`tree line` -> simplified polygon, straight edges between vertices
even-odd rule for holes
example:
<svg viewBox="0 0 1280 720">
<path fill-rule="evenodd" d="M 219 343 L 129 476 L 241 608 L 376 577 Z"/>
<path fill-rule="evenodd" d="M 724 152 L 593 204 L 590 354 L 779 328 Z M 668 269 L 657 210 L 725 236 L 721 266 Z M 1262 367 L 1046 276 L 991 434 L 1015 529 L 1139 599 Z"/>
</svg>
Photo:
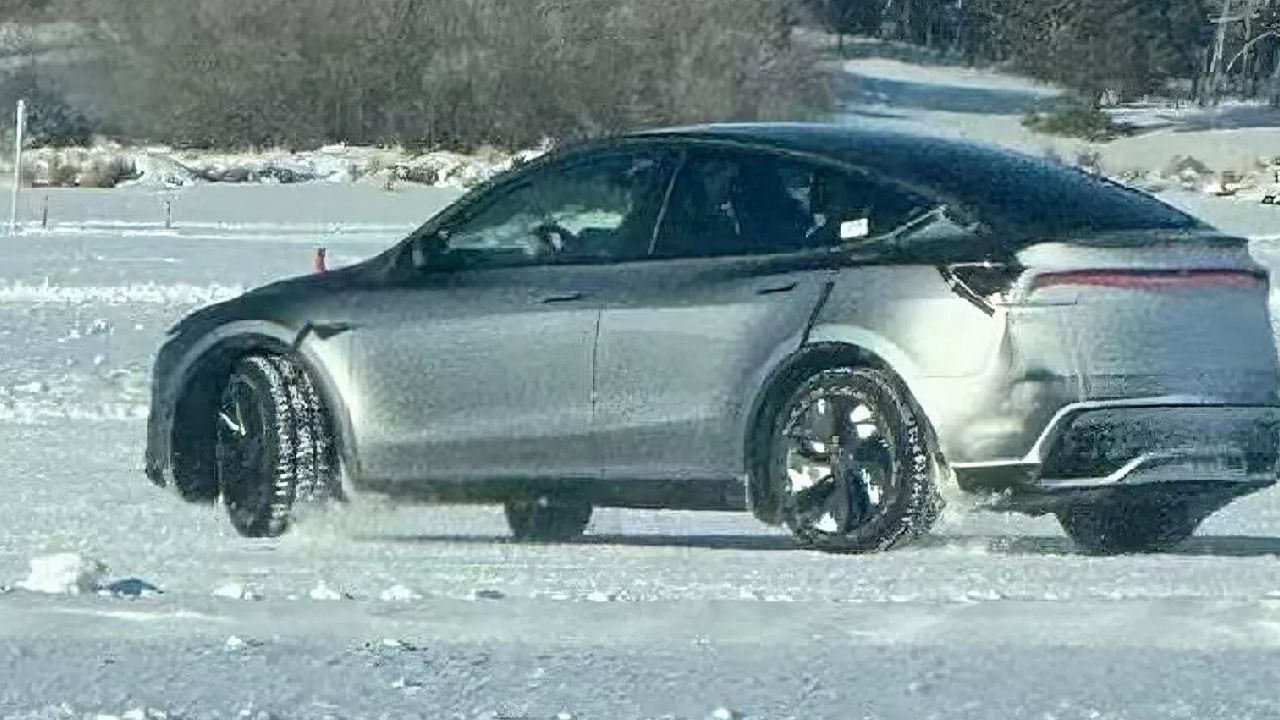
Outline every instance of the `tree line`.
<svg viewBox="0 0 1280 720">
<path fill-rule="evenodd" d="M 1280 107 L 1280 0 L 804 0 L 812 13 L 828 29 L 841 35 L 860 35 L 907 42 L 959 58 L 971 63 L 1006 63 L 1032 76 L 1072 88 L 1087 102 L 1096 105 L 1111 97 L 1126 101 L 1147 95 L 1192 99 L 1207 105 L 1225 97 L 1263 98 Z"/>
<path fill-rule="evenodd" d="M 461 148 L 487 144 L 510 148 L 553 138 L 596 135 L 640 126 L 707 120 L 806 117 L 828 107 L 826 84 L 813 71 L 814 58 L 780 31 L 789 0 L 271 0 L 0 0 L 40 11 L 46 19 L 76 18 L 95 50 L 92 61 L 58 69 L 33 67 L 18 75 L 16 92 L 66 98 L 70 115 L 107 134 L 198 147 L 280 146 L 301 147 L 334 142 Z"/>
</svg>

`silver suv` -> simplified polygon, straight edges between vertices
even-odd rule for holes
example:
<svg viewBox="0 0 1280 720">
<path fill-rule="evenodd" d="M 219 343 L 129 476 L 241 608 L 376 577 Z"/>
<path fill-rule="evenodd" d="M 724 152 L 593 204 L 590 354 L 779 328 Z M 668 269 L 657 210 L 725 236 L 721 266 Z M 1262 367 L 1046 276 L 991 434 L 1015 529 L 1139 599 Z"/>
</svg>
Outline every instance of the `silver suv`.
<svg viewBox="0 0 1280 720">
<path fill-rule="evenodd" d="M 147 458 L 148 476 L 192 501 L 225 501 L 236 529 L 252 537 L 284 532 L 296 504 L 373 493 L 408 502 L 503 503 L 517 537 L 560 541 L 584 532 L 594 506 L 749 511 L 764 522 L 788 525 L 803 545 L 838 551 L 883 550 L 927 531 L 940 509 L 938 483 L 953 482 L 1013 511 L 1056 514 L 1067 533 L 1089 552 L 1156 550 L 1187 538 L 1210 512 L 1276 481 L 1280 412 L 1267 276 L 1245 245 L 1144 194 L 1045 160 L 958 141 L 864 127 L 752 123 L 660 130 L 563 148 L 474 191 L 385 253 L 352 267 L 272 285 L 194 313 L 173 328 L 157 359 Z"/>
</svg>

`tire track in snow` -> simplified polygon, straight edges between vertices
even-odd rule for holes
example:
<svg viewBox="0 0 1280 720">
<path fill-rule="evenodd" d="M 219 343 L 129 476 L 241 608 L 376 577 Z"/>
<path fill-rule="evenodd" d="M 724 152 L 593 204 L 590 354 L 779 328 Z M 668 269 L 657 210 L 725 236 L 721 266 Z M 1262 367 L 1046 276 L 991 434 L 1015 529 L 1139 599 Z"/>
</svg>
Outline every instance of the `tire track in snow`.
<svg viewBox="0 0 1280 720">
<path fill-rule="evenodd" d="M 214 284 L 209 285 L 140 283 L 124 285 L 102 285 L 88 286 L 45 284 L 30 284 L 19 281 L 10 283 L 0 282 L 0 304 L 64 304 L 71 305 L 94 304 L 119 305 L 135 304 L 189 306 L 202 306 L 230 299 L 244 293 L 246 288 L 242 286 Z"/>
<path fill-rule="evenodd" d="M 6 404 L 0 404 L 0 423 L 35 425 L 73 420 L 88 421 L 139 422 L 147 419 L 148 405 L 139 403 L 105 403 L 95 406 L 59 403 L 55 401 L 36 401 L 24 400 Z"/>
</svg>

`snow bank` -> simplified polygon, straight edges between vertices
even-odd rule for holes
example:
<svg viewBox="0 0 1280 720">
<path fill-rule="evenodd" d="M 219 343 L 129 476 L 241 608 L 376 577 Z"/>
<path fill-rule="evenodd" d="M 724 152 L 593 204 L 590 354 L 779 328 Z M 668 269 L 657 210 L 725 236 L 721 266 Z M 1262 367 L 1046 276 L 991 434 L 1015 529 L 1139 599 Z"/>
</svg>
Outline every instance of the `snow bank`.
<svg viewBox="0 0 1280 720">
<path fill-rule="evenodd" d="M 235 635 L 228 637 L 224 644 L 224 649 L 228 652 L 235 652 L 260 647 L 263 642 L 252 639 L 245 639 Z"/>
<path fill-rule="evenodd" d="M 1147 191 L 1158 193 L 1174 189 L 1224 197 L 1234 197 L 1244 201 L 1262 203 L 1266 197 L 1280 194 L 1280 157 L 1273 158 L 1259 157 L 1251 167 L 1243 169 L 1223 169 L 1221 165 L 1216 169 L 1199 158 L 1191 155 L 1175 155 L 1162 169 L 1144 172 L 1136 170 L 1109 172 L 1103 167 L 1102 172 L 1126 183 Z"/>
<path fill-rule="evenodd" d="M 133 147 L 102 141 L 89 148 L 37 148 L 29 151 L 23 166 L 27 182 L 37 187 L 117 187 L 134 186 L 169 188 L 208 183 L 243 183 L 288 184 L 312 182 L 372 182 L 390 190 L 401 183 L 446 188 L 468 188 L 545 153 L 553 145 L 548 140 L 539 147 L 512 153 L 485 148 L 470 155 L 443 150 L 419 153 L 406 150 L 337 145 L 306 151 L 272 150 L 242 153 L 223 153 L 204 151 L 178 151 L 162 146 Z"/>
<path fill-rule="evenodd" d="M 323 580 L 320 580 L 308 593 L 309 598 L 316 601 L 330 601 L 355 600 L 355 595 L 344 590 L 336 589 L 330 586 Z"/>
<path fill-rule="evenodd" d="M 397 584 L 385 590 L 379 595 L 379 599 L 383 602 L 411 602 L 423 599 L 421 594 L 403 585 Z"/>
<path fill-rule="evenodd" d="M 32 592 L 59 595 L 79 595 L 97 592 L 101 588 L 107 569 L 103 563 L 74 553 L 60 553 L 52 555 L 34 558 L 30 562 L 30 574 L 27 579 L 17 584 L 18 588 Z"/>
<path fill-rule="evenodd" d="M 264 599 L 264 595 L 258 587 L 253 585 L 241 583 L 229 583 L 215 589 L 212 594 L 216 597 L 227 599 L 253 601 L 260 601 Z"/>
<path fill-rule="evenodd" d="M 164 592 L 158 587 L 140 578 L 128 578 L 110 582 L 105 580 L 108 569 L 103 562 L 74 553 L 59 553 L 33 558 L 30 562 L 30 572 L 28 577 L 17 584 L 17 588 L 31 592 L 54 595 L 69 595 L 74 596 L 96 593 L 103 596 L 134 599 L 155 596 Z"/>
<path fill-rule="evenodd" d="M 35 187 L 73 187 L 106 188 L 114 187 L 125 181 L 138 177 L 136 158 L 119 146 L 103 145 L 89 148 L 37 148 L 29 151 L 24 160 L 24 180 Z"/>
</svg>

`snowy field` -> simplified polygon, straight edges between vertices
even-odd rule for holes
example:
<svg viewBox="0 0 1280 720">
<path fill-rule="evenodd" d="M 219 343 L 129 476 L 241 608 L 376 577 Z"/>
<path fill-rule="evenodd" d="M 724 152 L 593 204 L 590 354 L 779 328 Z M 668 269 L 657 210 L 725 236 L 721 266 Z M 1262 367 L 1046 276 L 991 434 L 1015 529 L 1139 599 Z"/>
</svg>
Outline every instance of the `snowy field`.
<svg viewBox="0 0 1280 720">
<path fill-rule="evenodd" d="M 194 307 L 272 278 L 307 271 L 313 246 L 325 244 L 338 265 L 371 255 L 453 196 L 442 191 L 380 192 L 310 186 L 188 189 L 176 198 L 186 219 L 168 232 L 145 224 L 154 196 L 140 191 L 66 192 L 67 224 L 0 242 L 0 444 L 7 501 L 0 505 L 0 583 L 18 585 L 33 557 L 70 550 L 106 564 L 105 582 L 138 577 L 164 592 L 140 598 L 47 596 L 15 588 L 0 599 L 0 716 L 60 718 L 147 708 L 176 717 L 386 717 L 707 717 L 722 707 L 760 718 L 1270 718 L 1280 716 L 1280 491 L 1260 495 L 1231 506 L 1180 551 L 1165 556 L 1092 559 L 1076 556 L 1053 521 L 954 511 L 923 546 L 875 557 L 833 557 L 797 551 L 787 538 L 737 515 L 604 511 L 584 541 L 554 548 L 510 545 L 498 509 L 389 509 L 364 506 L 307 521 L 279 543 L 236 538 L 221 512 L 187 505 L 146 483 L 141 463 L 148 363 L 165 327 Z M 1280 210 L 1190 196 L 1175 199 L 1226 225 L 1254 222 L 1253 235 L 1280 235 Z M 76 224 L 73 202 L 86 219 L 112 217 L 117 226 Z M 1271 258 L 1273 241 L 1258 242 L 1259 257 Z M 320 226 L 343 220 L 340 233 Z"/>
<path fill-rule="evenodd" d="M 0 678 L 0 718 L 785 718 L 1262 720 L 1280 717 L 1280 490 L 1232 504 L 1176 553 L 1092 559 L 1076 555 L 1053 521 L 972 512 L 954 506 L 930 538 L 917 547 L 872 557 L 835 557 L 795 550 L 788 537 L 738 515 L 601 511 L 585 540 L 555 547 L 510 544 L 499 509 L 391 509 L 365 504 L 305 521 L 281 541 L 248 541 L 235 536 L 221 511 L 187 505 L 145 481 L 141 462 L 149 361 L 166 327 L 193 308 L 278 277 L 309 271 L 313 247 L 324 245 L 334 266 L 373 255 L 457 196 L 455 191 L 321 185 L 50 192 L 51 227 L 28 224 L 20 238 L 0 238 L 0 547 Z M 161 591 L 53 595 L 23 589 L 31 559 L 63 551 L 103 562 L 99 586 L 136 578 Z M 1280 269 L 1280 208 L 1181 193 L 1168 198 L 1233 232 L 1254 236 L 1256 256 Z M 25 218 L 38 218 L 38 198 L 28 195 Z M 174 226 L 165 228 L 165 201 L 173 206 Z M 987 86 L 964 77 L 952 86 Z"/>
</svg>

